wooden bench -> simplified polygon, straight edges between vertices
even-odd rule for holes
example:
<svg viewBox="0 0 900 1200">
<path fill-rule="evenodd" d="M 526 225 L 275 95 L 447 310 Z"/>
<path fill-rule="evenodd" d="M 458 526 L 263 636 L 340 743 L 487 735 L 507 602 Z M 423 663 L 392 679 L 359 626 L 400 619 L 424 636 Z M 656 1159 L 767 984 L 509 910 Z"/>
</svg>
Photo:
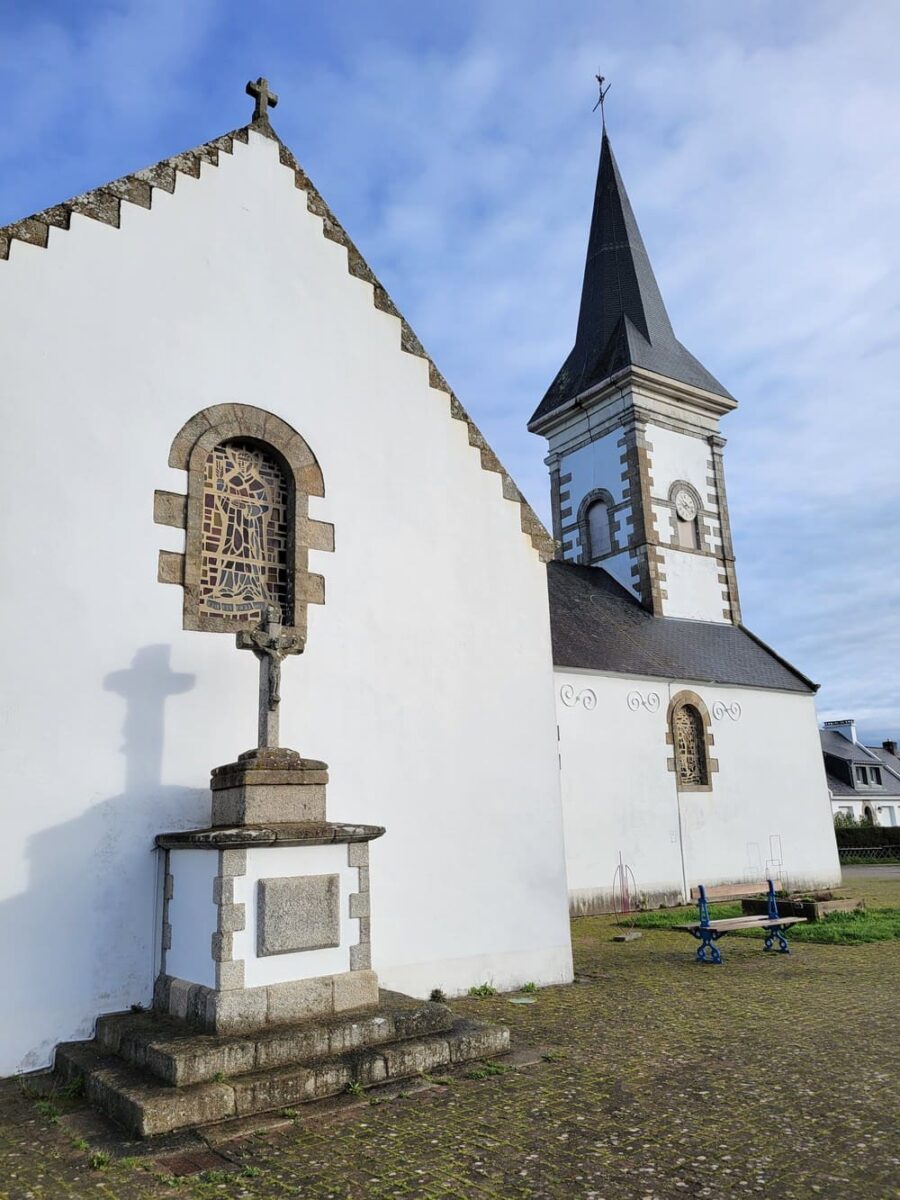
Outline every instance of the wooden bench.
<svg viewBox="0 0 900 1200">
<path fill-rule="evenodd" d="M 720 885 L 707 889 L 702 885 L 691 891 L 692 898 L 698 901 L 699 920 L 694 923 L 675 926 L 676 930 L 688 932 L 701 942 L 696 954 L 698 962 L 721 964 L 724 958 L 715 943 L 723 934 L 754 928 L 766 929 L 767 933 L 764 944 L 764 951 L 772 950 L 777 939 L 779 953 L 790 953 L 784 931 L 792 925 L 807 922 L 804 917 L 782 917 L 778 914 L 776 887 L 780 889 L 780 882 L 769 879 L 764 882 L 733 885 Z M 766 915 L 754 915 L 710 920 L 708 904 L 710 899 L 736 899 L 766 891 L 769 909 Z"/>
</svg>

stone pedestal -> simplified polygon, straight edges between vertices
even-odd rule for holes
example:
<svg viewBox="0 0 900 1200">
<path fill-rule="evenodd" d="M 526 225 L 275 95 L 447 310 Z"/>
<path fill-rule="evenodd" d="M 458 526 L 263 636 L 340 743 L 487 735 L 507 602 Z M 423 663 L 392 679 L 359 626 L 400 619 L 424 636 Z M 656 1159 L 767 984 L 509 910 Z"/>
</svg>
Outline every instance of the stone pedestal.
<svg viewBox="0 0 900 1200">
<path fill-rule="evenodd" d="M 158 835 L 156 842 L 166 853 L 162 969 L 155 988 L 154 1007 L 161 1013 L 179 1017 L 210 1033 L 244 1033 L 315 1016 L 325 1016 L 378 1003 L 378 979 L 371 969 L 368 842 L 384 834 L 383 827 L 332 823 L 326 819 L 327 766 L 286 749 L 260 748 L 212 771 L 212 824 L 209 828 Z"/>
</svg>

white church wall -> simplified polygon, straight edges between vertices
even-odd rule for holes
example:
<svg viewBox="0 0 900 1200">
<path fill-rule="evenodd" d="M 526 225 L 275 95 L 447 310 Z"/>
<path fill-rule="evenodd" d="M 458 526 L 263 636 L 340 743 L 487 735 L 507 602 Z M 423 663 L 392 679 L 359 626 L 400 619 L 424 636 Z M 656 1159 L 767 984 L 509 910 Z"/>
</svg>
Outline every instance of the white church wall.
<svg viewBox="0 0 900 1200">
<path fill-rule="evenodd" d="M 721 554 L 721 528 L 717 505 L 710 504 L 709 497 L 714 492 L 708 481 L 710 474 L 710 446 L 706 439 L 648 423 L 646 437 L 652 448 L 649 456 L 652 481 L 653 507 L 659 537 L 665 545 L 672 536 L 671 508 L 659 501 L 667 501 L 673 484 L 683 482 L 690 484 L 697 494 L 704 509 L 715 509 L 715 516 L 701 516 L 701 522 L 708 531 L 705 535 L 707 549 Z M 665 598 L 662 612 L 668 617 L 722 622 L 730 619 L 724 615 L 723 585 L 718 578 L 721 568 L 713 557 L 676 550 L 662 549 Z"/>
<path fill-rule="evenodd" d="M 667 617 L 725 623 L 730 620 L 725 615 L 723 595 L 723 585 L 719 579 L 721 568 L 715 558 L 692 554 L 673 549 L 660 549 L 662 564 L 660 569 L 665 576 L 664 588 L 666 592 L 664 611 Z"/>
<path fill-rule="evenodd" d="M 652 903 L 670 902 L 687 895 L 691 886 L 760 879 L 771 869 L 796 887 L 833 886 L 841 877 L 811 695 L 599 674 L 587 671 L 556 671 L 556 685 L 564 818 L 571 905 L 573 912 L 608 909 L 619 851 L 634 873 L 637 888 Z M 673 751 L 666 741 L 666 714 L 670 698 L 685 687 L 699 694 L 711 714 L 714 738 L 711 755 L 718 763 L 711 792 L 679 792 L 667 762 Z"/>
<path fill-rule="evenodd" d="M 705 501 L 710 488 L 707 482 L 709 471 L 710 447 L 706 439 L 678 432 L 659 425 L 647 424 L 646 439 L 652 446 L 650 456 L 653 485 L 652 492 L 655 497 L 666 499 L 670 488 L 676 481 L 688 482 Z"/>
<path fill-rule="evenodd" d="M 156 833 L 209 821 L 208 772 L 255 742 L 256 662 L 227 636 L 181 631 L 181 589 L 156 584 L 157 548 L 181 549 L 181 533 L 152 524 L 153 489 L 185 490 L 185 475 L 166 467 L 169 443 L 186 419 L 208 405 L 230 401 L 258 403 L 297 427 L 320 459 L 328 495 L 312 500 L 310 516 L 336 525 L 336 553 L 311 555 L 311 568 L 324 573 L 327 604 L 310 610 L 308 651 L 284 666 L 282 742 L 330 763 L 329 816 L 387 826 L 371 853 L 373 964 L 385 986 L 424 994 L 436 985 L 453 994 L 489 977 L 498 987 L 571 978 L 545 572 L 497 475 L 483 470 L 464 423 L 448 417 L 448 396 L 429 387 L 427 362 L 400 351 L 400 322 L 372 305 L 372 286 L 348 274 L 346 250 L 326 238 L 271 142 L 253 135 L 196 179 L 180 174 L 174 195 L 155 189 L 152 211 L 124 203 L 120 230 L 74 214 L 69 232 L 52 229 L 46 250 L 16 241 L 0 270 L 6 430 L 15 453 L 1 481 L 8 562 L 0 610 L 8 628 L 43 632 L 8 641 L 4 676 L 7 767 L 27 802 L 6 805 L 0 911 L 10 961 L 38 963 L 4 980 L 0 1074 L 42 1066 L 59 1040 L 90 1036 L 96 1013 L 149 1002 L 158 960 Z"/>
</svg>

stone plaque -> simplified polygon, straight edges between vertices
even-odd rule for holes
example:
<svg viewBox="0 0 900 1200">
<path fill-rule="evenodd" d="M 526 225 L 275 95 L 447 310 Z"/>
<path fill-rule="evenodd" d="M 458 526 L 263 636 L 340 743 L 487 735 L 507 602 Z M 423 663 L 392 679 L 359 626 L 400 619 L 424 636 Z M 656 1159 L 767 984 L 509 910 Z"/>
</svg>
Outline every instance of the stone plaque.
<svg viewBox="0 0 900 1200">
<path fill-rule="evenodd" d="M 340 946 L 340 883 L 338 874 L 325 875 L 299 876 L 260 879 L 258 883 L 257 952 L 260 957 L 264 956 Z"/>
</svg>

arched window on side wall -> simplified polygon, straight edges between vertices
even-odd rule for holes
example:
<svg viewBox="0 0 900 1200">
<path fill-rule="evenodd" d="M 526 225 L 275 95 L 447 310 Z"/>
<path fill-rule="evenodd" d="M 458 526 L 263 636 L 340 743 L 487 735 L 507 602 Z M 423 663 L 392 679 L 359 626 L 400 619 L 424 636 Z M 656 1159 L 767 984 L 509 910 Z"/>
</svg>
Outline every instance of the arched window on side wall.
<svg viewBox="0 0 900 1200">
<path fill-rule="evenodd" d="M 691 692 L 681 692 L 674 697 L 669 707 L 669 730 L 666 738 L 674 752 L 669 761 L 669 768 L 676 774 L 676 785 L 679 791 L 708 791 L 712 789 L 712 774 L 718 770 L 718 762 L 710 757 L 710 746 L 715 742 L 710 727 L 708 712 L 700 697 Z"/>
</svg>

